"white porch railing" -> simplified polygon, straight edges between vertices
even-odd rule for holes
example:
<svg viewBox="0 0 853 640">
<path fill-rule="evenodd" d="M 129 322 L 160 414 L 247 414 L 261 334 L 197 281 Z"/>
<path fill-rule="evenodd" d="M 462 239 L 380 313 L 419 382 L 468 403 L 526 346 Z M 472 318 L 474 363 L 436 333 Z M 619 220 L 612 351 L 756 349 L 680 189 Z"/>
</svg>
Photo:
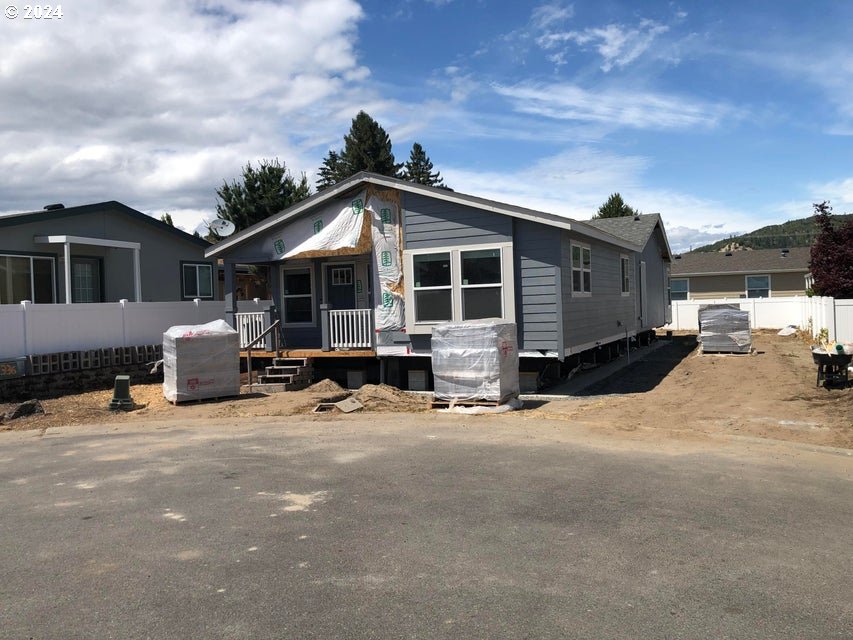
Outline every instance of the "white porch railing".
<svg viewBox="0 0 853 640">
<path fill-rule="evenodd" d="M 369 348 L 373 347 L 373 332 L 372 309 L 356 309 L 352 310 L 329 310 L 330 348 L 344 350 L 348 349 Z"/>
<path fill-rule="evenodd" d="M 235 314 L 235 320 L 236 328 L 239 334 L 240 348 L 244 348 L 264 332 L 264 322 L 265 312 L 239 312 Z"/>
</svg>

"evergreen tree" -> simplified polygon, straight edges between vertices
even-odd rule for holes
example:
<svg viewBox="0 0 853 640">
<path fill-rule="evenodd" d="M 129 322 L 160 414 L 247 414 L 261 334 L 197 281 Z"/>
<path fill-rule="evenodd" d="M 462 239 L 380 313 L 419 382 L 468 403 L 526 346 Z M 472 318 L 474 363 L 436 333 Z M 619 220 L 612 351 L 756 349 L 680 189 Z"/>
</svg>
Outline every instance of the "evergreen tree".
<svg viewBox="0 0 853 640">
<path fill-rule="evenodd" d="M 593 218 L 607 218 L 631 216 L 637 215 L 638 211 L 626 204 L 618 192 L 612 194 L 599 208 L 597 213 Z"/>
<path fill-rule="evenodd" d="M 216 205 L 217 214 L 220 218 L 232 221 L 238 231 L 246 228 L 277 213 L 310 196 L 310 188 L 304 173 L 299 180 L 295 179 L 283 164 L 276 160 L 261 160 L 257 170 L 250 162 L 243 169 L 242 182 L 224 183 L 215 193 L 222 202 Z"/>
<path fill-rule="evenodd" d="M 813 205 L 815 212 L 814 220 L 820 232 L 811 249 L 810 269 L 814 280 L 813 290 L 819 295 L 844 299 L 853 298 L 853 220 L 837 226 L 833 225 L 831 208 L 828 202 Z"/>
<path fill-rule="evenodd" d="M 401 177 L 406 180 L 414 183 L 443 188 L 447 188 L 443 181 L 439 172 L 433 172 L 433 164 L 421 145 L 415 142 L 410 153 L 410 159 L 405 163 Z"/>
<path fill-rule="evenodd" d="M 345 168 L 346 178 L 361 171 L 365 171 L 393 177 L 397 177 L 402 164 L 396 164 L 392 149 L 392 145 L 389 135 L 375 120 L 364 111 L 360 111 L 352 121 L 350 132 L 344 136 L 344 148 L 341 154 L 341 159 Z"/>
<path fill-rule="evenodd" d="M 318 171 L 319 177 L 316 183 L 317 190 L 320 191 L 332 186 L 345 177 L 343 164 L 339 153 L 331 149 L 323 162 L 323 164 Z"/>
<path fill-rule="evenodd" d="M 375 120 L 364 111 L 360 111 L 353 120 L 348 134 L 344 135 L 344 149 L 340 151 L 330 151 L 318 171 L 319 177 L 317 184 L 318 190 L 322 190 L 359 172 L 366 171 L 397 178 L 402 164 L 397 164 L 392 151 L 392 145 L 389 135 Z"/>
<path fill-rule="evenodd" d="M 168 225 L 174 227 L 174 224 L 171 216 L 168 212 L 163 214 L 162 214 L 159 221 L 163 222 Z"/>
</svg>

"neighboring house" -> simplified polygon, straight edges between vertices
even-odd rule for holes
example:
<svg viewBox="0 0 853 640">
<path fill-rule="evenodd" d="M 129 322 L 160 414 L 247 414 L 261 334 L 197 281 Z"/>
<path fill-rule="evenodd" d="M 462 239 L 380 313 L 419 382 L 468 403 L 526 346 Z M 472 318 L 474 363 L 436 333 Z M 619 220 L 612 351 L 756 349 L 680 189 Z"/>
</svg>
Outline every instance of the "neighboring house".
<svg viewBox="0 0 853 640">
<path fill-rule="evenodd" d="M 809 271 L 810 247 L 796 247 L 788 249 L 737 250 L 726 252 L 692 252 L 675 257 L 672 264 L 671 283 L 671 300 L 730 298 L 753 298 L 804 295 L 806 286 L 805 276 Z"/>
<path fill-rule="evenodd" d="M 439 322 L 499 318 L 517 323 L 520 355 L 560 359 L 664 325 L 667 320 L 667 272 L 671 254 L 658 216 L 642 216 L 626 228 L 577 221 L 551 214 L 368 173 L 360 173 L 210 247 L 206 257 L 224 259 L 226 309 L 234 309 L 235 275 L 238 263 L 271 266 L 272 296 L 281 314 L 284 341 L 288 349 L 347 349 L 359 346 L 378 356 L 429 355 L 432 328 Z"/>
<path fill-rule="evenodd" d="M 216 263 L 203 256 L 209 243 L 115 201 L 73 207 L 52 204 L 41 211 L 0 216 L 0 304 L 12 304 L 27 300 L 36 303 L 143 301 L 174 301 L 198 298 L 216 300 Z"/>
</svg>

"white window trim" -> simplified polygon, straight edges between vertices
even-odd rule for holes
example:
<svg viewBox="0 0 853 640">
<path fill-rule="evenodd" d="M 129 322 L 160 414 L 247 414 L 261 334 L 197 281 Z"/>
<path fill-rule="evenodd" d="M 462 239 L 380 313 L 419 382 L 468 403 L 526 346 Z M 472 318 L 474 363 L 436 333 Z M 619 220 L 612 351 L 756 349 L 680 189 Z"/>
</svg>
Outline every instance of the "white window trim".
<svg viewBox="0 0 853 640">
<path fill-rule="evenodd" d="M 282 266 L 281 269 L 281 300 L 282 304 L 281 315 L 282 326 L 295 328 L 304 327 L 317 327 L 316 300 L 317 295 L 314 269 L 312 264 L 306 263 L 307 264 Z M 285 290 L 286 280 L 285 276 L 287 271 L 306 271 L 307 270 L 310 278 L 311 292 L 311 315 L 312 319 L 310 322 L 288 323 L 285 321 L 286 315 L 286 298 L 291 297 L 310 297 L 306 294 L 285 295 Z"/>
<path fill-rule="evenodd" d="M 769 274 L 748 274 L 744 276 L 744 286 L 745 296 L 748 300 L 750 290 L 748 284 L 748 279 L 758 277 L 767 277 L 767 292 L 768 290 L 767 298 L 772 297 L 772 276 Z"/>
<path fill-rule="evenodd" d="M 572 297 L 592 297 L 592 255 L 591 246 L 588 244 L 570 241 L 569 259 L 571 290 Z M 574 286 L 574 275 L 575 270 L 573 259 L 573 248 L 578 246 L 581 250 L 581 265 L 579 270 L 581 274 L 581 287 L 583 287 L 583 273 L 587 271 L 590 275 L 590 291 L 575 291 Z M 589 250 L 590 260 L 590 266 L 588 270 L 583 268 L 583 249 Z"/>
<path fill-rule="evenodd" d="M 200 299 L 208 299 L 213 300 L 215 297 L 215 271 L 214 267 L 211 263 L 199 262 L 191 262 L 185 261 L 181 263 L 181 272 L 182 284 L 181 289 L 183 300 Z M 210 271 L 210 295 L 200 295 L 199 267 L 207 267 Z M 194 267 L 196 286 L 196 295 L 187 294 L 186 279 L 184 271 L 186 267 Z"/>
<path fill-rule="evenodd" d="M 502 319 L 508 322 L 515 322 L 514 256 L 512 243 L 454 245 L 404 250 L 403 255 L 404 286 L 406 303 L 405 308 L 406 327 L 407 333 L 422 334 L 430 334 L 433 327 L 446 321 L 424 322 L 415 322 L 414 283 L 413 256 L 425 254 L 450 253 L 451 277 L 452 322 L 462 322 L 461 252 L 499 248 L 501 254 L 502 298 L 503 314 Z M 422 287 L 417 290 L 444 289 L 448 287 Z M 471 289 L 480 285 L 469 285 Z M 492 287 L 496 285 L 482 285 Z"/>
<path fill-rule="evenodd" d="M 630 256 L 624 254 L 620 254 L 620 283 L 621 295 L 628 298 L 631 294 L 631 279 Z M 622 273 L 623 264 L 625 267 L 625 274 Z M 627 291 L 626 288 L 626 279 L 627 281 Z"/>
<path fill-rule="evenodd" d="M 681 300 L 675 300 L 672 295 L 673 291 L 672 287 L 672 283 L 677 280 L 680 281 L 684 280 L 687 284 L 687 288 L 685 292 L 686 296 L 685 301 L 690 299 L 690 278 L 674 277 L 670 277 L 669 286 L 670 296 L 670 302 L 675 301 L 677 302 Z"/>
<path fill-rule="evenodd" d="M 345 265 L 343 266 L 334 266 L 330 267 L 332 280 L 331 285 L 334 286 L 354 286 L 354 265 Z M 335 282 L 336 277 L 342 273 L 349 274 L 350 282 Z"/>
<path fill-rule="evenodd" d="M 56 284 L 56 258 L 49 256 L 44 256 L 25 254 L 14 254 L 0 253 L 0 257 L 21 258 L 25 258 L 29 259 L 30 265 L 29 269 L 30 281 L 30 300 L 34 299 L 35 287 L 35 281 L 33 260 L 36 259 L 51 261 L 51 304 L 56 303 L 57 299 Z"/>
<path fill-rule="evenodd" d="M 410 296 L 407 293 L 407 298 L 411 303 L 406 305 L 407 317 L 409 308 L 411 307 L 412 319 L 413 323 L 418 326 L 433 326 L 442 322 L 451 321 L 456 317 L 455 308 L 454 282 L 457 280 L 457 269 L 454 258 L 453 253 L 450 249 L 437 249 L 425 251 L 414 251 L 409 255 L 424 255 L 447 254 L 450 262 L 450 285 L 427 286 L 416 287 L 414 279 L 413 257 L 408 258 L 411 265 L 411 279 L 406 279 L 410 284 L 412 292 Z M 415 315 L 416 311 L 415 292 L 420 291 L 447 291 L 449 290 L 451 294 L 451 319 L 440 321 L 417 321 Z"/>
</svg>

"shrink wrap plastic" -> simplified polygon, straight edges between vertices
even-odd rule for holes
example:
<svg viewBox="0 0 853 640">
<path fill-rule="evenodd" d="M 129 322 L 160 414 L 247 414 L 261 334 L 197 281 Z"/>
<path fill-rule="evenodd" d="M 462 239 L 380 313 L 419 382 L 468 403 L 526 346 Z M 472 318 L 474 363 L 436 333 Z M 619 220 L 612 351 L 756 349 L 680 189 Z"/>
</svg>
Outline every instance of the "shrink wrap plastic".
<svg viewBox="0 0 853 640">
<path fill-rule="evenodd" d="M 163 335 L 164 396 L 171 402 L 176 403 L 209 398 L 240 395 L 239 337 L 237 332 L 221 319 L 202 325 L 180 325 L 169 328 Z"/>
<path fill-rule="evenodd" d="M 516 324 L 495 320 L 479 320 L 455 323 L 444 323 L 432 329 L 432 366 L 434 377 L 434 393 L 436 398 L 446 400 L 481 400 L 502 402 L 519 395 L 519 374 Z"/>
<path fill-rule="evenodd" d="M 749 353 L 751 349 L 751 335 L 749 311 L 741 310 L 738 306 L 721 304 L 722 305 L 707 305 L 699 308 L 699 340 L 702 344 L 702 353 L 719 352 Z"/>
</svg>

